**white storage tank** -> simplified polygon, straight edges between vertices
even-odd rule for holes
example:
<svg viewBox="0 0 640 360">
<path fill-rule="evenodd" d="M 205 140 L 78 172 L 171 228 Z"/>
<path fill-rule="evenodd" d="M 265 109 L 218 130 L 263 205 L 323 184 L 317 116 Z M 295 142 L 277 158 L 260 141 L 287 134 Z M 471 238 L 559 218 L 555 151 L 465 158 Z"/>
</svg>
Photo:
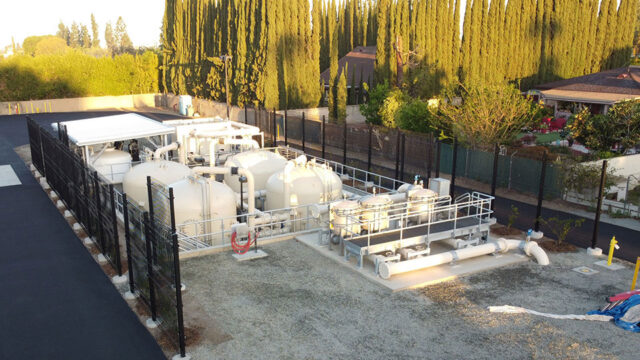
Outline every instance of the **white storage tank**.
<svg viewBox="0 0 640 360">
<path fill-rule="evenodd" d="M 289 204 L 291 207 L 302 205 L 322 203 L 340 199 L 342 192 L 342 182 L 339 176 L 329 168 L 323 166 L 312 164 L 296 164 L 289 172 Z M 270 176 L 266 184 L 267 196 L 265 206 L 265 210 L 272 210 L 285 208 L 284 181 L 284 175 L 286 168 Z"/>
<path fill-rule="evenodd" d="M 237 154 L 228 158 L 224 167 L 237 167 L 249 170 L 254 175 L 255 190 L 265 190 L 267 182 L 272 175 L 283 170 L 287 162 L 286 158 L 275 152 L 264 150 L 255 150 Z M 224 182 L 236 192 L 240 193 L 240 184 L 238 180 L 239 175 L 225 175 Z M 248 188 L 244 185 L 244 192 Z"/>
<path fill-rule="evenodd" d="M 385 195 L 371 195 L 360 200 L 360 205 L 362 209 L 362 213 L 361 217 L 363 229 L 372 232 L 378 232 L 389 228 L 389 218 L 388 214 L 390 206 L 393 202 L 389 196 Z"/>
<path fill-rule="evenodd" d="M 335 235 L 344 236 L 353 236 L 358 235 L 361 231 L 361 227 L 356 218 L 360 207 L 359 202 L 352 200 L 343 200 L 338 202 L 331 204 L 330 221 L 332 225 L 332 231 Z"/>
<path fill-rule="evenodd" d="M 236 195 L 227 185 L 207 178 L 195 176 L 190 176 L 176 182 L 167 185 L 173 189 L 174 199 L 175 219 L 178 231 L 187 236 L 194 237 L 196 241 L 208 242 L 212 246 L 227 244 L 231 234 L 231 227 L 236 221 Z M 200 222 L 195 224 L 181 226 L 182 223 Z M 218 221 L 203 221 L 209 219 L 221 219 Z"/>
<path fill-rule="evenodd" d="M 145 162 L 133 167 L 124 177 L 123 182 L 123 190 L 131 201 L 139 204 L 148 211 L 147 175 L 153 178 L 165 184 L 169 184 L 184 178 L 192 173 L 190 168 L 185 165 L 176 162 L 159 159 Z"/>
<path fill-rule="evenodd" d="M 436 202 L 438 195 L 435 191 L 419 187 L 408 191 L 408 197 L 410 205 L 408 210 L 412 213 L 420 213 L 420 215 L 416 216 L 415 220 L 420 223 L 428 221 L 430 218 Z"/>
<path fill-rule="evenodd" d="M 129 153 L 113 148 L 108 148 L 100 153 L 95 154 L 90 157 L 89 162 L 94 169 L 112 183 L 115 184 L 122 183 L 125 175 L 131 168 L 132 158 Z"/>
</svg>

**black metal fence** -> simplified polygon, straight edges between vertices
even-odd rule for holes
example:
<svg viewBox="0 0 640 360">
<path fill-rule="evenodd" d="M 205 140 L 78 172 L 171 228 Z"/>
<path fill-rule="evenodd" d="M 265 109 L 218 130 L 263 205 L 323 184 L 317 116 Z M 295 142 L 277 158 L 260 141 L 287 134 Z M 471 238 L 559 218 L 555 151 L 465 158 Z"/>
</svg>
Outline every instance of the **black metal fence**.
<svg viewBox="0 0 640 360">
<path fill-rule="evenodd" d="M 64 143 L 69 141 L 64 127 L 60 125 L 57 137 L 51 132 L 41 127 L 29 117 L 27 123 L 33 164 L 75 217 L 119 276 L 123 274 L 115 206 L 115 195 L 113 185 L 108 183 L 94 170 L 86 166 L 82 158 Z"/>
<path fill-rule="evenodd" d="M 137 294 L 169 341 L 181 355 L 185 356 L 185 342 L 178 248 L 173 202 L 173 190 L 148 178 L 149 212 L 128 200 L 126 194 L 122 194 L 126 258 L 129 271 L 129 289 L 131 293 Z M 68 138 L 64 126 L 58 126 L 57 138 L 53 133 L 40 126 L 29 117 L 27 123 L 33 164 L 73 214 L 118 274 L 122 276 L 121 252 L 116 210 L 116 196 L 114 185 L 105 180 L 94 170 L 85 164 L 84 159 L 68 146 Z"/>
</svg>

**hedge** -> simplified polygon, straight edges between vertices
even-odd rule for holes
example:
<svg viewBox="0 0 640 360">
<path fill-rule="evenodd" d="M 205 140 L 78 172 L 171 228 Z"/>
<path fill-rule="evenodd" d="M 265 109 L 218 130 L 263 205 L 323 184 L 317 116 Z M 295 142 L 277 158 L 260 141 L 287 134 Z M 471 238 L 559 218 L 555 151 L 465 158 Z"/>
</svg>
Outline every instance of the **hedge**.
<svg viewBox="0 0 640 360">
<path fill-rule="evenodd" d="M 26 55 L 17 55 L 4 59 L 0 59 L 0 101 L 19 101 L 58 98 L 93 96 L 122 95 L 145 93 L 153 93 L 158 91 L 158 57 L 155 53 L 148 51 L 140 55 L 124 54 L 112 57 L 93 57 L 76 50 L 61 54 L 32 56 Z"/>
</svg>

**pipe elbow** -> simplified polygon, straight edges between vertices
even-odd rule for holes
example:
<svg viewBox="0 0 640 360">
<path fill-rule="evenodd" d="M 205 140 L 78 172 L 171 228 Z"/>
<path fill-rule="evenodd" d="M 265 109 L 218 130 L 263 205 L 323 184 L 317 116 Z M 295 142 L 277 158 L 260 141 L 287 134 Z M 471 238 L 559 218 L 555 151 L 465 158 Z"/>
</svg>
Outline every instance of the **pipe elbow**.
<svg viewBox="0 0 640 360">
<path fill-rule="evenodd" d="M 523 252 L 524 251 L 526 255 L 534 257 L 539 265 L 546 266 L 550 264 L 548 256 L 544 250 L 537 243 L 533 242 L 524 242 L 523 248 Z"/>
</svg>

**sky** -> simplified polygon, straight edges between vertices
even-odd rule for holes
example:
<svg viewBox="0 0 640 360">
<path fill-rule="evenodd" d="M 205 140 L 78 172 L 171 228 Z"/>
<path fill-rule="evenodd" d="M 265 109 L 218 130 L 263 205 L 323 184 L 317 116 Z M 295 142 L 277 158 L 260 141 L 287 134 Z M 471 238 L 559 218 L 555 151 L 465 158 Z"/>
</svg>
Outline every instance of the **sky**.
<svg viewBox="0 0 640 360">
<path fill-rule="evenodd" d="M 69 27 L 73 21 L 84 23 L 91 33 L 90 18 L 91 12 L 95 15 L 99 28 L 101 46 L 105 47 L 104 36 L 105 24 L 110 20 L 114 26 L 118 18 L 122 16 L 127 26 L 128 33 L 133 42 L 134 46 L 150 46 L 158 44 L 164 11 L 165 0 L 9 0 L 2 2 L 2 16 L 0 20 L 0 48 L 11 44 L 11 37 L 15 37 L 15 42 L 22 44 L 24 38 L 33 35 L 56 34 L 61 19 Z"/>
</svg>

